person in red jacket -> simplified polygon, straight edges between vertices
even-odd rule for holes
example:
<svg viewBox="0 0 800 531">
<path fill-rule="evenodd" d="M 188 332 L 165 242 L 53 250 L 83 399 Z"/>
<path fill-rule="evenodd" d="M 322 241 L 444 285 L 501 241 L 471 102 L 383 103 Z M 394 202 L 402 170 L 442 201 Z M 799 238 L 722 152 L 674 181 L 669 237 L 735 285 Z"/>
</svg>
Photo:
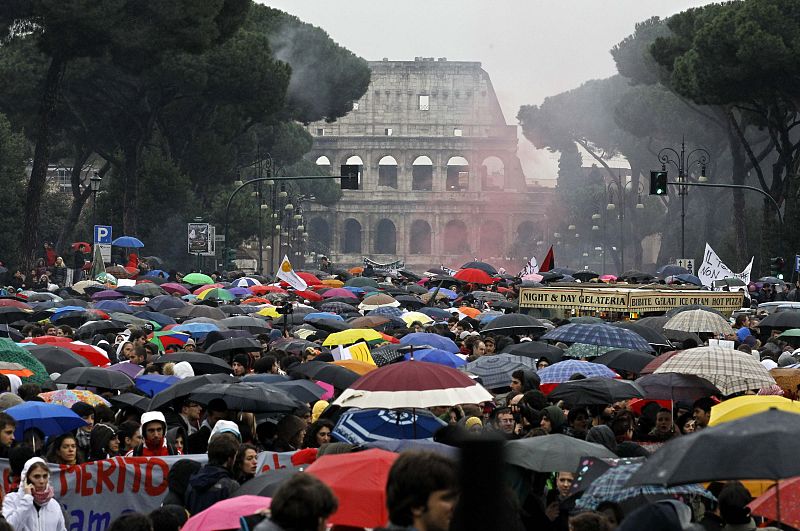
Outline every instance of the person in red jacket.
<svg viewBox="0 0 800 531">
<path fill-rule="evenodd" d="M 156 411 L 151 411 L 143 414 L 141 418 L 142 424 L 141 428 L 143 440 L 141 444 L 129 452 L 126 456 L 159 456 L 178 455 L 177 451 L 166 439 L 166 431 L 167 425 L 163 413 Z"/>
</svg>

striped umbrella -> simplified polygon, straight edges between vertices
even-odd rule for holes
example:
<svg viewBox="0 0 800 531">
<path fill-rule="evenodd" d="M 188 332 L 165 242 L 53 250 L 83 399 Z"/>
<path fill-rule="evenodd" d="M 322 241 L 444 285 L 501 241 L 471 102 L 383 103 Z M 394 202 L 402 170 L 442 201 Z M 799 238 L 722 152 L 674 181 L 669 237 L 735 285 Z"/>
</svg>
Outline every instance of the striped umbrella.
<svg viewBox="0 0 800 531">
<path fill-rule="evenodd" d="M 624 328 L 614 327 L 603 323 L 589 324 L 570 323 L 551 330 L 544 335 L 542 339 L 572 343 L 579 343 L 620 348 L 643 351 L 654 351 L 644 338 L 633 332 Z"/>
<path fill-rule="evenodd" d="M 709 333 L 726 335 L 734 333 L 733 329 L 727 320 L 718 314 L 699 309 L 682 311 L 674 316 L 664 325 L 664 329 L 700 333 Z"/>
<path fill-rule="evenodd" d="M 666 361 L 654 371 L 654 374 L 671 373 L 690 374 L 704 378 L 716 386 L 725 396 L 738 392 L 772 386 L 776 383 L 765 367 L 751 355 L 735 350 L 718 346 L 709 346 L 690 349 L 680 352 Z"/>
</svg>

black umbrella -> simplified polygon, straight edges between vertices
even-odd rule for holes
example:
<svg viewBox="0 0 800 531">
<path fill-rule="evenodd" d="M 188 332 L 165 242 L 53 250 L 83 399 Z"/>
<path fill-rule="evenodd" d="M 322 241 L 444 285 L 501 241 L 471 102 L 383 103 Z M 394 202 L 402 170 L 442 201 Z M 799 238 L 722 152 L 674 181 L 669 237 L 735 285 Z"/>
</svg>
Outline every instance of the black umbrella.
<svg viewBox="0 0 800 531">
<path fill-rule="evenodd" d="M 231 383 L 237 381 L 234 377 L 228 374 L 210 374 L 185 378 L 181 382 L 177 383 L 158 393 L 151 399 L 148 410 L 154 410 L 166 405 L 173 400 L 187 396 L 195 391 L 201 386 L 208 384 L 218 384 Z"/>
<path fill-rule="evenodd" d="M 399 295 L 394 298 L 401 303 L 401 305 L 407 308 L 415 310 L 421 308 L 426 305 L 422 300 L 415 296 L 408 294 L 403 295 Z"/>
<path fill-rule="evenodd" d="M 488 304 L 494 309 L 517 310 L 518 308 L 518 300 L 499 300 L 497 301 L 492 301 Z"/>
<path fill-rule="evenodd" d="M 672 330 L 665 330 L 664 325 L 669 321 L 670 317 L 665 315 L 663 316 L 658 316 L 642 318 L 636 321 L 637 324 L 653 329 L 659 332 L 671 341 L 677 341 L 681 342 L 686 341 L 694 341 L 697 345 L 701 345 L 702 341 L 696 333 Z"/>
<path fill-rule="evenodd" d="M 800 312 L 792 311 L 784 311 L 770 314 L 759 322 L 759 327 L 763 328 L 774 329 L 772 328 L 781 329 L 800 328 Z"/>
<path fill-rule="evenodd" d="M 645 352 L 623 349 L 616 349 L 607 352 L 596 358 L 590 361 L 605 365 L 610 368 L 616 370 L 620 370 L 636 374 L 639 374 L 644 367 L 655 358 L 652 354 Z"/>
<path fill-rule="evenodd" d="M 339 389 L 346 389 L 355 381 L 361 377 L 358 374 L 344 367 L 314 360 L 309 362 L 295 365 L 288 370 L 292 376 L 303 376 L 315 380 L 319 380 L 329 384 Z"/>
<path fill-rule="evenodd" d="M 325 392 L 324 388 L 309 380 L 290 380 L 292 381 L 275 382 L 267 383 L 270 387 L 289 394 L 304 403 L 313 403 L 321 399 Z"/>
<path fill-rule="evenodd" d="M 271 348 L 294 354 L 299 354 L 309 347 L 319 348 L 318 344 L 304 339 L 290 338 L 281 338 L 271 343 Z"/>
<path fill-rule="evenodd" d="M 162 365 L 168 363 L 176 363 L 184 361 L 191 365 L 195 375 L 212 374 L 232 374 L 232 368 L 224 361 L 220 358 L 203 353 L 195 352 L 177 352 L 163 355 L 152 362 L 157 365 Z"/>
<path fill-rule="evenodd" d="M 635 270 L 628 270 L 617 277 L 617 281 L 626 281 L 638 283 L 639 282 L 649 282 L 655 278 L 653 275 L 639 271 Z"/>
<path fill-rule="evenodd" d="M 160 295 L 153 298 L 145 305 L 154 311 L 162 312 L 167 309 L 178 309 L 188 305 L 187 303 L 178 297 L 170 295 Z"/>
<path fill-rule="evenodd" d="M 112 396 L 107 399 L 114 405 L 120 408 L 132 408 L 142 412 L 147 412 L 151 399 L 147 397 L 130 392 Z"/>
<path fill-rule="evenodd" d="M 250 316 L 241 315 L 226 318 L 221 320 L 220 323 L 230 329 L 236 329 L 245 330 L 253 334 L 260 334 L 264 333 L 268 334 L 271 329 L 266 320 Z"/>
<path fill-rule="evenodd" d="M 593 271 L 589 270 L 583 270 L 574 273 L 571 275 L 575 278 L 582 281 L 582 282 L 586 282 L 592 279 L 599 277 L 599 274 Z"/>
<path fill-rule="evenodd" d="M 0 306 L 0 321 L 7 324 L 12 323 L 18 320 L 28 320 L 35 314 L 29 310 L 25 310 L 20 308 L 4 306 Z M 44 318 L 52 314 L 52 312 L 48 310 L 48 314 Z"/>
<path fill-rule="evenodd" d="M 94 387 L 113 390 L 121 390 L 131 388 L 134 384 L 133 380 L 125 374 L 123 372 L 95 367 L 74 367 L 66 371 L 54 381 L 58 384 L 63 384 L 90 387 Z"/>
<path fill-rule="evenodd" d="M 671 345 L 668 339 L 656 329 L 635 322 L 627 321 L 619 321 L 619 322 L 610 323 L 615 326 L 627 329 L 632 331 L 644 338 L 649 344 L 654 345 L 666 346 L 670 347 Z"/>
<path fill-rule="evenodd" d="M 550 271 L 546 272 L 540 272 L 539 275 L 542 276 L 542 282 L 550 282 L 559 280 L 564 278 L 564 275 L 556 272 Z"/>
<path fill-rule="evenodd" d="M 304 321 L 317 329 L 332 333 L 352 329 L 351 325 L 347 322 L 331 318 L 313 318 Z"/>
<path fill-rule="evenodd" d="M 126 324 L 115 320 L 103 320 L 99 321 L 90 321 L 83 324 L 75 331 L 75 337 L 79 339 L 90 338 L 97 334 L 115 333 L 126 329 Z"/>
<path fill-rule="evenodd" d="M 82 299 L 73 298 L 64 299 L 56 303 L 56 307 L 77 306 L 85 308 L 91 307 L 91 303 L 87 301 Z"/>
<path fill-rule="evenodd" d="M 279 469 L 272 469 L 258 475 L 242 484 L 240 488 L 234 491 L 230 496 L 233 497 L 248 495 L 272 497 L 287 479 L 302 471 L 300 468 L 281 468 Z"/>
<path fill-rule="evenodd" d="M 5 337 L 10 339 L 16 342 L 20 342 L 25 338 L 17 329 L 6 324 L 0 324 L 0 337 Z"/>
<path fill-rule="evenodd" d="M 548 399 L 552 401 L 563 400 L 572 406 L 595 405 L 605 405 L 633 398 L 643 398 L 646 394 L 632 381 L 603 378 L 587 378 L 580 380 L 566 381 L 557 385 L 549 395 Z"/>
<path fill-rule="evenodd" d="M 93 365 L 85 358 L 75 353 L 68 349 L 52 344 L 42 344 L 28 347 L 24 347 L 29 353 L 43 364 L 48 373 L 57 373 L 62 374 L 71 369 L 78 367 L 92 367 Z"/>
<path fill-rule="evenodd" d="M 757 414 L 704 429 L 689 436 L 675 438 L 651 455 L 629 480 L 628 486 L 652 484 L 667 486 L 722 480 L 736 480 L 759 479 L 777 480 L 800 475 L 800 460 L 793 457 L 797 454 L 796 441 L 800 436 L 800 423 L 796 414 L 772 409 Z"/>
<path fill-rule="evenodd" d="M 496 276 L 498 273 L 496 269 L 491 265 L 485 262 L 479 261 L 472 261 L 466 263 L 461 266 L 461 269 L 466 269 L 468 268 L 481 270 L 492 276 Z"/>
<path fill-rule="evenodd" d="M 343 302 L 338 302 L 334 301 L 332 302 L 326 301 L 319 304 L 319 309 L 324 312 L 330 312 L 338 314 L 359 313 L 357 308 L 351 304 Z M 351 299 L 351 301 L 357 302 L 357 299 Z"/>
<path fill-rule="evenodd" d="M 189 395 L 190 399 L 202 404 L 207 404 L 214 399 L 220 399 L 224 400 L 228 409 L 238 411 L 245 411 L 255 413 L 290 413 L 299 407 L 304 406 L 302 402 L 283 391 L 274 389 L 267 384 L 238 382 L 226 384 L 208 384 L 198 387 Z"/>
<path fill-rule="evenodd" d="M 397 360 L 403 359 L 405 355 L 405 351 L 399 351 L 405 346 L 398 344 L 389 344 L 371 350 L 371 355 L 376 364 L 380 367 L 381 366 L 388 365 Z M 415 349 L 422 349 L 426 348 L 424 345 L 419 347 L 415 347 Z M 434 348 L 429 346 L 428 348 Z"/>
<path fill-rule="evenodd" d="M 499 316 L 489 322 L 481 331 L 484 333 L 493 333 L 503 335 L 532 334 L 545 332 L 546 328 L 540 321 L 528 315 L 512 313 Z"/>
<path fill-rule="evenodd" d="M 235 337 L 218 341 L 206 349 L 205 353 L 221 357 L 225 354 L 242 352 L 261 351 L 261 343 L 251 337 Z"/>
<path fill-rule="evenodd" d="M 175 317 L 187 319 L 199 317 L 205 317 L 220 321 L 226 318 L 225 313 L 214 307 L 202 305 L 187 305 L 187 306 L 180 308 L 173 314 L 167 314 Z"/>
<path fill-rule="evenodd" d="M 523 342 L 506 347 L 502 352 L 511 354 L 536 358 L 546 358 L 551 364 L 556 363 L 562 360 L 564 351 L 558 347 L 539 341 L 530 341 L 528 342 Z"/>
<path fill-rule="evenodd" d="M 637 379 L 636 383 L 645 393 L 646 398 L 658 400 L 689 401 L 693 402 L 700 398 L 720 394 L 719 390 L 712 383 L 705 379 L 695 375 L 675 373 L 659 373 L 646 375 Z"/>
</svg>

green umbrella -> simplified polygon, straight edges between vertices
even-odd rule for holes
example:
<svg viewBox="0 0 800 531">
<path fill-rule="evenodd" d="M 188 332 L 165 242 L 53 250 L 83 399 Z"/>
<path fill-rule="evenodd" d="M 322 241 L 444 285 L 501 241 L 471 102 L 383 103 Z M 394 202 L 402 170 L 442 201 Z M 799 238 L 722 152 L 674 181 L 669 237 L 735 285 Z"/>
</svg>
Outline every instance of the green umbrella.
<svg viewBox="0 0 800 531">
<path fill-rule="evenodd" d="M 203 300 L 211 300 L 234 301 L 236 298 L 231 292 L 225 289 L 221 288 L 209 288 L 198 295 L 198 299 Z"/>
<path fill-rule="evenodd" d="M 197 285 L 197 286 L 214 283 L 214 280 L 210 276 L 200 273 L 191 273 L 182 278 L 182 282 L 193 285 Z"/>
<path fill-rule="evenodd" d="M 378 283 L 375 279 L 367 277 L 354 277 L 346 281 L 345 285 L 352 287 L 362 287 L 370 286 L 375 288 L 379 288 Z"/>
<path fill-rule="evenodd" d="M 573 343 L 569 348 L 565 350 L 564 355 L 565 357 L 578 358 L 593 358 L 598 357 L 607 352 L 616 348 L 616 347 L 603 346 L 580 343 Z"/>
<path fill-rule="evenodd" d="M 107 272 L 103 271 L 94 278 L 99 282 L 106 284 L 117 285 L 117 278 Z"/>
<path fill-rule="evenodd" d="M 778 336 L 778 338 L 799 338 L 800 336 L 800 328 L 793 328 L 795 329 L 790 329 L 785 331 Z"/>
<path fill-rule="evenodd" d="M 106 272 L 105 268 L 104 259 L 103 261 L 101 250 L 99 245 L 95 244 L 94 249 L 93 257 L 92 266 L 90 273 L 90 278 L 97 278 L 101 274 Z"/>
<path fill-rule="evenodd" d="M 49 375 L 43 364 L 27 351 L 9 339 L 5 338 L 0 338 L 0 362 L 4 362 L 17 363 L 31 370 L 34 374 L 30 376 L 21 378 L 23 383 L 29 383 L 42 384 L 49 379 Z"/>
</svg>

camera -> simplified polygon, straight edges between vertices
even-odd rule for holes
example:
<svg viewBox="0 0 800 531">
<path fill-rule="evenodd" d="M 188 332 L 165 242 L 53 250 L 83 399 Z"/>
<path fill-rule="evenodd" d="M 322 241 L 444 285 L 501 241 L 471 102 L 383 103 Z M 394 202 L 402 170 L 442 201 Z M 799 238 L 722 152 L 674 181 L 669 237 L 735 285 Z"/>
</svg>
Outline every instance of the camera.
<svg viewBox="0 0 800 531">
<path fill-rule="evenodd" d="M 283 305 L 276 308 L 276 312 L 279 314 L 284 315 L 288 315 L 293 314 L 293 308 L 292 304 L 287 302 L 283 304 Z"/>
</svg>

